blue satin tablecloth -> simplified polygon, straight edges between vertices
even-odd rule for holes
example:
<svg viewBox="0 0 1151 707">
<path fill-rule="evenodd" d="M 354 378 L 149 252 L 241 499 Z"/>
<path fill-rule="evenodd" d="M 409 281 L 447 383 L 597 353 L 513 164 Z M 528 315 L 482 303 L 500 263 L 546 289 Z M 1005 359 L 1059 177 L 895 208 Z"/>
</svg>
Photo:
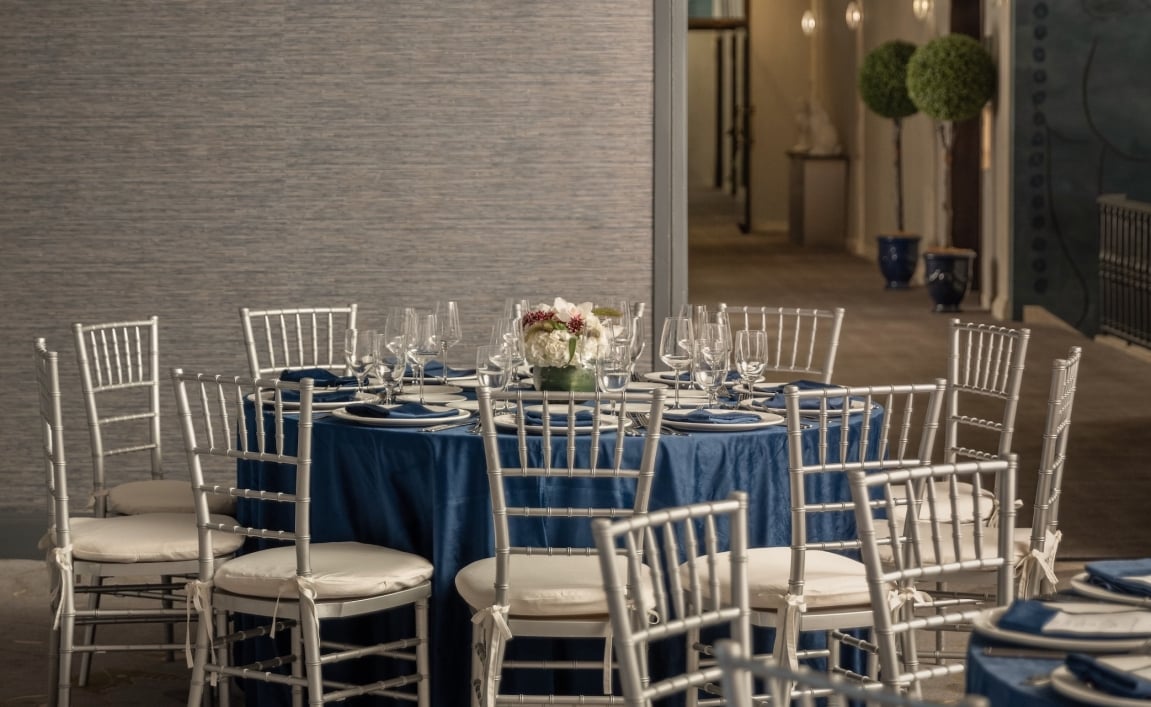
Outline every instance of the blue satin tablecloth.
<svg viewBox="0 0 1151 707">
<path fill-rule="evenodd" d="M 430 618 L 432 704 L 444 707 L 469 704 L 471 613 L 454 588 L 454 576 L 465 564 L 494 554 L 489 494 L 482 437 L 461 428 L 429 433 L 417 429 L 361 426 L 329 416 L 318 416 L 313 430 L 312 535 L 315 542 L 355 540 L 383 545 L 422 555 L 435 566 Z M 749 492 L 749 537 L 751 546 L 785 546 L 790 544 L 788 460 L 785 424 L 753 431 L 661 437 L 650 508 L 654 509 L 725 497 L 735 489 Z M 582 495 L 578 503 L 596 506 L 631 505 L 630 484 L 625 492 L 588 494 L 585 481 L 565 479 L 542 483 L 535 479 L 525 495 Z M 347 622 L 337 630 L 367 637 L 379 631 L 410 631 L 410 611 L 401 610 L 395 618 L 369 618 Z M 854 536 L 856 523 L 849 512 L 808 519 L 815 538 Z M 845 476 L 829 474 L 812 480 L 811 498 L 850 500 Z M 265 464 L 240 464 L 239 473 L 244 480 L 260 474 L 267 488 L 277 487 Z M 280 687 L 248 684 L 249 697 L 256 691 L 261 706 L 279 701 Z M 625 454 L 638 466 L 644 438 L 628 437 Z M 804 432 L 805 455 L 815 462 L 817 430 Z M 562 538 L 563 545 L 592 544 L 589 523 L 581 538 Z M 524 639 L 511 641 L 507 650 L 542 650 Z M 512 451 L 517 443 L 514 434 L 500 434 L 500 442 Z M 539 505 L 539 498 L 509 499 L 509 505 Z M 242 503 L 238 511 L 242 520 L 251 520 L 251 510 Z M 558 463 L 562 463 L 561 440 L 553 440 Z M 605 450 L 614 444 L 614 437 L 604 436 Z M 528 440 L 538 450 L 543 441 L 537 437 Z M 837 433 L 828 441 L 835 449 Z"/>
</svg>

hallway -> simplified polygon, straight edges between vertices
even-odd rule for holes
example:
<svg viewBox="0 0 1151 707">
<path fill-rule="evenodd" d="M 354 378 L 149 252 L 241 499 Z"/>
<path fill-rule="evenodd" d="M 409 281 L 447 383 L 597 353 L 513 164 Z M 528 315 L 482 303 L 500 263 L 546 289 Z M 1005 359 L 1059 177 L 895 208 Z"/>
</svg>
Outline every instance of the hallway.
<svg viewBox="0 0 1151 707">
<path fill-rule="evenodd" d="M 845 253 L 791 246 L 785 234 L 740 234 L 726 198 L 706 194 L 693 196 L 690 208 L 689 302 L 700 304 L 763 304 L 812 307 L 844 307 L 846 311 L 834 379 L 848 385 L 925 382 L 946 375 L 948 315 L 933 314 L 929 297 L 921 286 L 904 291 L 886 291 L 875 261 Z M 1073 418 L 1061 515 L 1063 538 L 1060 559 L 1151 556 L 1151 534 L 1144 516 L 1151 501 L 1151 474 L 1139 441 L 1151 431 L 1151 357 L 1090 340 L 1056 321 L 998 322 L 987 313 L 970 309 L 958 315 L 962 320 L 1031 328 L 1031 334 L 1014 441 L 1020 460 L 1021 525 L 1028 525 L 1046 408 L 1052 359 L 1066 356 L 1071 345 L 1084 348 Z M 967 306 L 975 307 L 976 298 L 968 294 Z"/>
</svg>

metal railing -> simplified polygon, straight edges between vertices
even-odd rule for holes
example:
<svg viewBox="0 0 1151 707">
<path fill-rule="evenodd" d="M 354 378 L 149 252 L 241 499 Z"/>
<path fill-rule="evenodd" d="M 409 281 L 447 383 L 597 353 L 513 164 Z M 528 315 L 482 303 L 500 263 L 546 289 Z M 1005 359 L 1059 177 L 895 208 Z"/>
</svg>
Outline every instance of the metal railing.
<svg viewBox="0 0 1151 707">
<path fill-rule="evenodd" d="M 1098 196 L 1100 219 L 1100 331 L 1145 347 L 1151 347 L 1151 204 L 1131 200 L 1121 193 Z"/>
</svg>

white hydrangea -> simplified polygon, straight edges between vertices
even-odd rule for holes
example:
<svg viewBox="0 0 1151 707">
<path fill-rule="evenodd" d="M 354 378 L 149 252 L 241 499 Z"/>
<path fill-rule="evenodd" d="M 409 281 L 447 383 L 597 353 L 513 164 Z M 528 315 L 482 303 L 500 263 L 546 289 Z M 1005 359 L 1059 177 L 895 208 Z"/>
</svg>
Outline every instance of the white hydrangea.
<svg viewBox="0 0 1151 707">
<path fill-rule="evenodd" d="M 594 304 L 590 302 L 575 304 L 557 296 L 552 305 L 541 304 L 534 308 L 532 312 L 552 313 L 556 321 L 567 324 L 577 317 L 583 320 L 583 333 L 580 337 L 562 328 L 551 329 L 528 326 L 525 335 L 525 357 L 529 364 L 537 366 L 562 367 L 592 360 L 605 352 L 608 344 L 602 323 L 594 313 Z M 570 356 L 569 341 L 573 338 L 578 338 L 575 360 Z"/>
</svg>

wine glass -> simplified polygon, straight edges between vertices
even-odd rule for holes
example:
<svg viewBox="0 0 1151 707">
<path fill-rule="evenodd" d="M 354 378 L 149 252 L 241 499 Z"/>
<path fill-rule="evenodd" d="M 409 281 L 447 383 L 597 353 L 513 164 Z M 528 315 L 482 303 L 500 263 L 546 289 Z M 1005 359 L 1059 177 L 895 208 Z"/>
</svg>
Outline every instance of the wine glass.
<svg viewBox="0 0 1151 707">
<path fill-rule="evenodd" d="M 674 373 L 674 407 L 680 407 L 680 378 L 681 372 L 689 367 L 692 359 L 693 335 L 692 319 L 686 317 L 667 317 L 664 322 L 661 337 L 659 352 L 660 357 L 664 364 L 671 368 Z"/>
<path fill-rule="evenodd" d="M 718 391 L 725 381 L 729 365 L 729 349 L 725 346 L 715 346 L 716 340 L 709 338 L 699 338 L 695 340 L 691 365 L 692 379 L 696 386 L 707 393 L 707 408 L 713 408 L 718 407 Z"/>
<path fill-rule="evenodd" d="M 410 337 L 410 325 L 414 319 L 414 311 L 411 307 L 399 306 L 393 306 L 388 309 L 382 334 L 386 340 L 386 349 L 391 355 L 404 363 L 406 369 Z M 402 393 L 403 382 L 402 377 L 397 383 L 396 395 Z"/>
<path fill-rule="evenodd" d="M 630 346 L 629 342 L 610 341 L 595 360 L 597 388 L 604 393 L 620 393 L 627 389 L 631 376 L 631 367 Z M 616 403 L 613 399 L 611 407 L 611 413 L 616 414 Z"/>
<path fill-rule="evenodd" d="M 435 314 L 415 313 L 411 321 L 412 328 L 410 332 L 413 338 L 409 343 L 408 356 L 414 367 L 418 385 L 418 395 L 420 404 L 424 404 L 424 369 L 427 362 L 435 358 L 441 351 L 439 328 Z"/>
<path fill-rule="evenodd" d="M 734 352 L 735 356 L 735 365 L 745 389 L 750 395 L 754 389 L 754 383 L 758 380 L 766 365 L 767 359 L 767 336 L 765 331 L 744 329 L 736 332 Z"/>
<path fill-rule="evenodd" d="M 365 397 L 364 393 L 366 376 L 374 369 L 375 361 L 373 349 L 375 336 L 375 331 L 350 328 L 345 331 L 345 361 L 351 373 L 355 376 L 357 385 L 356 398 L 361 399 Z"/>
<path fill-rule="evenodd" d="M 437 322 L 440 328 L 441 359 L 443 366 L 441 380 L 442 384 L 447 384 L 449 368 L 446 356 L 448 349 L 461 341 L 462 333 L 459 315 L 458 302 L 454 300 L 449 300 L 445 302 L 438 302 L 436 308 Z"/>
<path fill-rule="evenodd" d="M 493 324 L 490 345 L 504 349 L 509 360 L 511 373 L 509 379 L 510 385 L 510 377 L 514 377 L 516 371 L 525 363 L 526 359 L 522 331 L 521 319 L 517 317 L 512 318 L 500 317 Z"/>
<path fill-rule="evenodd" d="M 399 353 L 392 352 L 392 342 L 387 333 L 377 333 L 374 346 L 375 364 L 376 372 L 384 387 L 384 403 L 389 404 L 393 403 L 402 383 L 407 367 L 406 353 L 401 349 Z"/>
<path fill-rule="evenodd" d="M 695 330 L 697 343 L 701 342 L 706 350 L 706 354 L 712 358 L 718 363 L 722 363 L 730 368 L 730 354 L 732 350 L 732 340 L 725 314 L 721 312 L 716 314 L 716 320 L 705 323 Z M 727 374 L 728 370 L 720 371 L 718 385 L 721 390 L 728 382 Z"/>
</svg>

